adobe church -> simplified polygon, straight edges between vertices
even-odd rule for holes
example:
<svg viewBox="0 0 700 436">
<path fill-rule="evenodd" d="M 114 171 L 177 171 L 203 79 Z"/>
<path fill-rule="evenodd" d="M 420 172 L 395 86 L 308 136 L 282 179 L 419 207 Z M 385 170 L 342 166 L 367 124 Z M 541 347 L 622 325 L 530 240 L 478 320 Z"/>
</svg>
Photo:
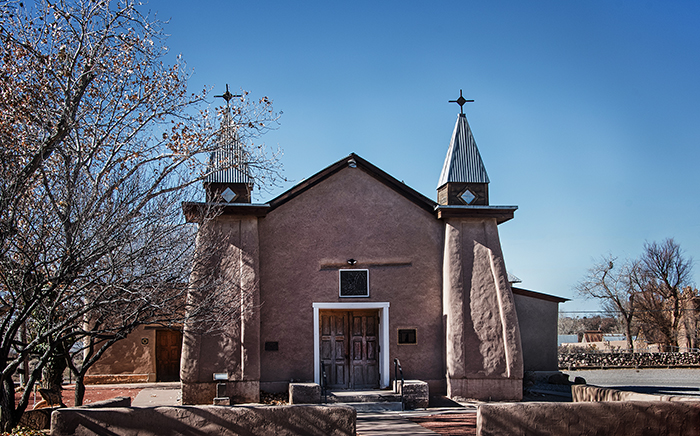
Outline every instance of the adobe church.
<svg viewBox="0 0 700 436">
<path fill-rule="evenodd" d="M 513 218 L 517 206 L 496 206 L 489 203 L 489 179 L 466 117 L 460 110 L 450 141 L 445 141 L 447 155 L 437 183 L 437 202 L 422 195 L 356 154 L 351 153 L 266 203 L 251 203 L 252 182 L 245 166 L 213 173 L 205 183 L 206 203 L 183 203 L 183 209 L 188 221 L 199 223 L 197 261 L 192 273 L 193 281 L 217 270 L 220 292 L 240 292 L 241 305 L 240 317 L 217 334 L 199 334 L 184 326 L 180 373 L 184 404 L 212 404 L 217 383 L 226 383 L 226 395 L 236 403 L 259 400 L 259 391 L 283 392 L 291 382 L 321 382 L 322 364 L 332 389 L 372 389 L 390 387 L 394 357 L 399 359 L 407 378 L 428 382 L 431 393 L 444 393 L 453 398 L 519 400 L 522 396 L 522 380 L 529 353 L 533 369 L 556 370 L 556 318 L 558 297 L 521 290 L 514 295 L 507 273 L 497 227 Z M 211 162 L 239 157 L 242 150 L 234 133 Z M 202 211 L 213 205 L 221 211 L 213 220 L 202 221 Z M 524 318 L 529 324 L 527 336 L 521 330 Z M 213 253 L 209 247 L 214 239 L 218 247 Z M 200 292 L 192 292 L 190 298 L 202 298 Z"/>
<path fill-rule="evenodd" d="M 182 380 L 183 404 L 212 404 L 218 382 L 224 384 L 233 402 L 259 401 L 259 391 L 285 392 L 290 382 L 320 382 L 324 368 L 329 387 L 336 389 L 380 389 L 391 385 L 394 358 L 400 359 L 406 378 L 427 381 L 431 394 L 489 400 L 521 398 L 523 371 L 557 371 L 557 331 L 558 307 L 565 299 L 512 286 L 518 279 L 507 276 L 497 226 L 513 218 L 517 207 L 489 205 L 489 179 L 465 115 L 459 113 L 449 144 L 445 132 L 446 159 L 437 184 L 437 203 L 419 193 L 355 154 L 348 155 L 265 204 L 251 203 L 252 182 L 245 167 L 217 171 L 218 162 L 239 158 L 242 152 L 234 130 L 224 120 L 220 138 L 221 150 L 212 157 L 212 173 L 205 183 L 206 203 L 183 203 L 187 221 L 198 223 L 197 258 L 192 272 L 189 299 L 226 297 L 237 300 L 235 321 L 221 325 L 217 334 L 201 333 L 187 325 L 182 330 L 156 325 L 144 325 L 112 346 L 90 370 L 85 383 L 143 382 Z M 197 283 L 209 280 L 214 289 L 200 293 Z M 201 219 L 212 208 L 220 213 L 210 220 Z"/>
</svg>

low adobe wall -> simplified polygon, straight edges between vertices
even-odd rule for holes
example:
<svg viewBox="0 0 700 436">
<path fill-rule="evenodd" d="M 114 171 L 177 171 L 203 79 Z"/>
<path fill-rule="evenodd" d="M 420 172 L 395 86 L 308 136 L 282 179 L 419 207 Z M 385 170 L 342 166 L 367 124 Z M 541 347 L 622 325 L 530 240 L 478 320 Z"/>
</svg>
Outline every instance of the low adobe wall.
<svg viewBox="0 0 700 436">
<path fill-rule="evenodd" d="M 132 383 L 151 382 L 155 382 L 155 374 L 99 374 L 95 375 L 85 375 L 84 382 L 86 385 L 107 384 L 121 384 Z"/>
<path fill-rule="evenodd" d="M 44 430 L 50 428 L 52 412 L 61 408 L 62 407 L 49 407 L 25 411 L 20 419 L 19 426 L 39 430 Z M 131 407 L 131 397 L 115 397 L 113 398 L 81 406 L 78 408 L 94 408 L 117 407 Z"/>
<path fill-rule="evenodd" d="M 218 435 L 225 436 L 244 435 L 248 436 L 277 435 L 287 436 L 296 435 L 313 435 L 354 436 L 356 428 L 356 411 L 352 407 L 344 406 L 242 406 L 236 407 L 214 406 L 187 406 L 132 408 L 88 409 L 57 409 L 52 415 L 51 436 L 76 435 L 120 435 L 124 436 L 173 435 Z"/>
<path fill-rule="evenodd" d="M 483 436 L 498 435 L 523 436 L 536 434 L 542 436 L 578 435 L 587 436 L 606 434 L 615 435 L 622 434 L 680 436 L 700 436 L 700 402 L 696 401 L 673 402 L 669 401 L 620 401 L 616 402 L 548 403 L 523 403 L 489 404 L 480 405 L 477 412 L 477 435 Z"/>
<path fill-rule="evenodd" d="M 700 399 L 696 398 L 679 396 L 663 395 L 646 394 L 628 391 L 623 391 L 607 388 L 589 385 L 572 385 L 571 390 L 573 402 L 591 402 L 614 401 L 696 401 L 700 402 Z"/>
</svg>

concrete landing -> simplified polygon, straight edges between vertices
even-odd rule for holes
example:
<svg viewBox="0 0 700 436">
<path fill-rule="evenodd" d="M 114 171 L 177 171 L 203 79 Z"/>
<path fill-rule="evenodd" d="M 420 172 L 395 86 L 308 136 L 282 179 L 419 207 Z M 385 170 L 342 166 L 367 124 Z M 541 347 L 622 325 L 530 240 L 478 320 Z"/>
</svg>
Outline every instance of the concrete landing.
<svg viewBox="0 0 700 436">
<path fill-rule="evenodd" d="M 336 390 L 328 392 L 327 399 L 327 403 L 341 403 L 345 404 L 350 403 L 365 403 L 369 402 L 373 403 L 382 402 L 401 402 L 401 395 L 397 394 L 390 390 L 369 390 L 357 391 Z"/>
<path fill-rule="evenodd" d="M 353 402 L 351 403 L 335 403 L 346 405 L 355 408 L 357 412 L 368 412 L 391 411 L 402 411 L 402 402 Z"/>
<path fill-rule="evenodd" d="M 403 411 L 400 395 L 388 390 L 351 391 L 339 390 L 329 392 L 325 400 L 322 396 L 322 401 L 326 400 L 327 404 L 341 404 L 350 406 L 354 408 L 359 412 Z"/>
</svg>

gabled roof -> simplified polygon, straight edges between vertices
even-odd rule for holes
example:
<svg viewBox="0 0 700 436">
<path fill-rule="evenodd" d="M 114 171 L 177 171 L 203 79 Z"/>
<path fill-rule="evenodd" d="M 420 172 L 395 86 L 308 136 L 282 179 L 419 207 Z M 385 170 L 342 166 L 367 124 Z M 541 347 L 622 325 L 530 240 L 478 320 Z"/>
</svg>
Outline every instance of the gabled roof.
<svg viewBox="0 0 700 436">
<path fill-rule="evenodd" d="M 277 197 L 269 201 L 270 210 L 273 210 L 281 205 L 294 198 L 346 167 L 351 167 L 362 170 L 382 183 L 430 213 L 434 214 L 437 203 L 401 182 L 379 168 L 352 152 L 351 154 L 317 173 L 309 178 L 304 180 Z"/>
<path fill-rule="evenodd" d="M 354 153 L 351 154 L 299 183 L 277 197 L 264 204 L 212 204 L 189 202 L 183 202 L 183 210 L 189 222 L 195 222 L 198 218 L 212 208 L 216 208 L 223 214 L 263 216 L 322 182 L 344 168 L 351 167 L 365 172 L 380 182 L 439 219 L 455 217 L 490 218 L 496 218 L 498 225 L 512 219 L 517 206 L 479 206 L 461 205 L 457 206 L 441 205 L 408 186 Z"/>
<path fill-rule="evenodd" d="M 465 183 L 489 183 L 489 179 L 484 165 L 465 114 L 459 114 L 452 136 L 438 184 L 438 189 L 447 183 L 452 182 Z"/>
</svg>

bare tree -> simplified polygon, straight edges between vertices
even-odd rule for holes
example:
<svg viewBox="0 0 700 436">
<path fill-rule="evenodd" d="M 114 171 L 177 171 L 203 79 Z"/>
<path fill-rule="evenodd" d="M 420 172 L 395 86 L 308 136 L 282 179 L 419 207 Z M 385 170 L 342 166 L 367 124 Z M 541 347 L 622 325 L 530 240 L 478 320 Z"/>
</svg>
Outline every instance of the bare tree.
<svg viewBox="0 0 700 436">
<path fill-rule="evenodd" d="M 575 289 L 581 295 L 587 298 L 595 298 L 599 299 L 603 308 L 612 315 L 618 318 L 624 326 L 628 348 L 631 353 L 634 349 L 632 329 L 635 312 L 635 298 L 636 294 L 634 284 L 631 277 L 638 265 L 625 262 L 618 262 L 616 257 L 608 256 L 603 258 L 591 267 L 582 281 L 577 284 Z"/>
<path fill-rule="evenodd" d="M 652 339 L 671 347 L 678 347 L 679 332 L 684 318 L 685 300 L 695 296 L 683 292 L 685 287 L 691 286 L 693 258 L 686 257 L 679 245 L 670 237 L 660 244 L 654 242 L 645 244 L 643 253 L 639 261 L 639 268 L 634 277 L 638 297 L 635 303 L 637 307 L 637 317 L 646 330 L 645 335 Z"/>
<path fill-rule="evenodd" d="M 225 297 L 203 301 L 210 307 L 187 307 L 185 286 L 191 265 L 193 239 L 181 215 L 178 199 L 189 196 L 207 174 L 206 157 L 217 148 L 214 123 L 207 109 L 201 109 L 207 95 L 187 92 L 187 70 L 179 57 L 173 66 L 164 64 L 164 36 L 160 23 L 140 13 L 131 1 L 75 0 L 52 3 L 43 0 L 25 9 L 21 3 L 1 2 L 0 28 L 0 314 L 0 429 L 11 430 L 27 406 L 31 389 L 58 352 L 78 343 L 93 348 L 93 356 L 143 322 L 171 323 L 208 312 L 215 304 L 226 304 Z M 231 118 L 243 140 L 249 140 L 274 125 L 278 117 L 267 98 L 254 102 L 244 94 L 234 102 Z M 275 155 L 269 156 L 261 146 L 251 146 L 246 154 L 247 166 L 257 179 L 274 180 L 279 167 Z M 12 376 L 26 357 L 32 355 L 38 363 L 30 374 L 19 403 L 15 403 Z M 25 327 L 29 333 L 24 341 L 19 333 Z M 222 314 L 236 315 L 222 307 Z"/>
</svg>

